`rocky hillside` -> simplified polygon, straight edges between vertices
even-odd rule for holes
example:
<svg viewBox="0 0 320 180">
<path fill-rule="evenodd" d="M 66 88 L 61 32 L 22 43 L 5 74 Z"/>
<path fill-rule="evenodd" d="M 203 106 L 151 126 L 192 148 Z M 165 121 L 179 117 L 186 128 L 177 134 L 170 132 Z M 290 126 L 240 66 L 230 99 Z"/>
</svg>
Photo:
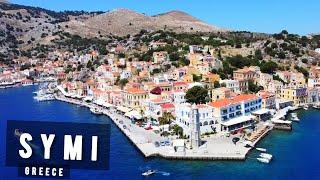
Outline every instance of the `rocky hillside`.
<svg viewBox="0 0 320 180">
<path fill-rule="evenodd" d="M 154 16 L 149 16 L 125 9 L 117 9 L 88 19 L 84 21 L 80 21 L 74 20 L 63 23 L 66 31 L 67 31 L 73 34 L 75 33 L 86 36 L 95 36 L 99 34 L 105 35 L 110 33 L 115 35 L 122 36 L 129 34 L 136 34 L 142 30 L 142 29 L 150 31 L 163 30 L 178 32 L 211 32 L 224 31 L 226 30 L 213 26 L 209 25 L 183 12 L 179 11 L 173 11 L 166 13 Z"/>
</svg>

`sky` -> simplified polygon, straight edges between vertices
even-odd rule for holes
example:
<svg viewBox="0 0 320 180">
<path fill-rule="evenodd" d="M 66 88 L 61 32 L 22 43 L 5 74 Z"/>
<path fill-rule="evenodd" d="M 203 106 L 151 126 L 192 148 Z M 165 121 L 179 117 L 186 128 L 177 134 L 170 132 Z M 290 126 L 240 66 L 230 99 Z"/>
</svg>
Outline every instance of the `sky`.
<svg viewBox="0 0 320 180">
<path fill-rule="evenodd" d="M 174 10 L 181 10 L 209 24 L 233 30 L 243 30 L 255 32 L 277 33 L 284 29 L 292 33 L 303 35 L 320 32 L 320 0 L 112 0 L 27 0 L 11 0 L 11 3 L 35 6 L 57 11 L 70 10 L 76 10 L 95 11 L 100 10 L 105 11 L 120 8 L 125 8 L 149 15 L 154 15 Z"/>
</svg>

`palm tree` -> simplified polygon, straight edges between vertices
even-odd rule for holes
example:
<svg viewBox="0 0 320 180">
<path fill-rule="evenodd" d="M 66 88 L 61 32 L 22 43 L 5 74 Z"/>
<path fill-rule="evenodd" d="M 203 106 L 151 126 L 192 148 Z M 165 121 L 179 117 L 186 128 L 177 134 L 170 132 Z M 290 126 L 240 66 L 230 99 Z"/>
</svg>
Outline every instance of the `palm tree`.
<svg viewBox="0 0 320 180">
<path fill-rule="evenodd" d="M 161 118 L 160 116 L 158 120 L 159 120 L 159 122 L 160 125 L 170 124 L 172 122 L 170 121 L 174 119 L 174 115 L 173 117 L 172 113 L 168 112 L 164 112 Z"/>
</svg>

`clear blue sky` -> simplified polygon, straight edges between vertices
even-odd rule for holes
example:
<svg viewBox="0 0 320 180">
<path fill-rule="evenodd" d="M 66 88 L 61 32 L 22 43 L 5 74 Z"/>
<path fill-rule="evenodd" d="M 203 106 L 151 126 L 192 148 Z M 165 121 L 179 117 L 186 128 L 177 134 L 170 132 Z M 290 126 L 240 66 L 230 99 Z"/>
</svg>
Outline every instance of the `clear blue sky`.
<svg viewBox="0 0 320 180">
<path fill-rule="evenodd" d="M 126 8 L 150 15 L 154 15 L 172 10 L 179 10 L 184 11 L 210 24 L 230 29 L 272 33 L 279 32 L 283 29 L 287 29 L 291 33 L 295 33 L 303 35 L 310 33 L 316 33 L 320 32 L 320 0 L 218 0 L 133 0 L 49 0 L 11 0 L 12 3 L 42 7 L 48 9 L 59 11 L 68 10 L 81 10 L 92 11 L 101 10 L 105 11 L 117 8 Z"/>
</svg>

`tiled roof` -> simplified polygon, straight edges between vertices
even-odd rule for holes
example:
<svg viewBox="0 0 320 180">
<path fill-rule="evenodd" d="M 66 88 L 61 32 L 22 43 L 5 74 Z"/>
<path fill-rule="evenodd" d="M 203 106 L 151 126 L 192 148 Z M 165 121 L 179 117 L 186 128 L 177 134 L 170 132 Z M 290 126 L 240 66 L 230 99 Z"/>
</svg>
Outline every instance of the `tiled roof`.
<svg viewBox="0 0 320 180">
<path fill-rule="evenodd" d="M 132 94 L 140 94 L 147 93 L 145 90 L 137 88 L 129 88 L 124 91 Z"/>
<path fill-rule="evenodd" d="M 257 98 L 258 97 L 254 94 L 243 94 L 239 95 L 231 99 L 227 99 L 227 98 L 219 100 L 218 100 L 214 102 L 209 103 L 210 106 L 218 108 L 224 107 L 232 104 L 237 104 L 243 101 L 247 101 L 252 100 Z"/>
</svg>

